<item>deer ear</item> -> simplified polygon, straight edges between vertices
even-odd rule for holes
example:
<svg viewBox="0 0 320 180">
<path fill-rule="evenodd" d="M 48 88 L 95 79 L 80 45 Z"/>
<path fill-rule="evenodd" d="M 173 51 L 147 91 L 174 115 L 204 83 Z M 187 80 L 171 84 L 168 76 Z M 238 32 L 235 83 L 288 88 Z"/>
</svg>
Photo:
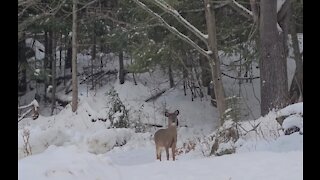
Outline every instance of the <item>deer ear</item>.
<svg viewBox="0 0 320 180">
<path fill-rule="evenodd" d="M 175 113 L 177 116 L 179 114 L 179 110 L 176 110 Z"/>
<path fill-rule="evenodd" d="M 168 118 L 169 114 L 166 110 L 165 115 L 166 118 L 167 116 Z"/>
</svg>

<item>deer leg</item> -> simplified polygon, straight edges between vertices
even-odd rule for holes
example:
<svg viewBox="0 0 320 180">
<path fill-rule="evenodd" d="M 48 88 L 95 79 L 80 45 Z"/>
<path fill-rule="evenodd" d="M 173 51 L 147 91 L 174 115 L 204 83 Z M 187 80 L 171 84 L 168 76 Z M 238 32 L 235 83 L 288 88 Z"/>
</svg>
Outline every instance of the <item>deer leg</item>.
<svg viewBox="0 0 320 180">
<path fill-rule="evenodd" d="M 169 147 L 165 147 L 166 152 L 167 160 L 169 160 Z"/>
<path fill-rule="evenodd" d="M 161 152 L 160 147 L 156 146 L 156 159 L 159 159 L 161 162 Z"/>
<path fill-rule="evenodd" d="M 172 152 L 173 161 L 175 161 L 175 152 L 176 144 L 174 143 L 171 148 Z"/>
</svg>

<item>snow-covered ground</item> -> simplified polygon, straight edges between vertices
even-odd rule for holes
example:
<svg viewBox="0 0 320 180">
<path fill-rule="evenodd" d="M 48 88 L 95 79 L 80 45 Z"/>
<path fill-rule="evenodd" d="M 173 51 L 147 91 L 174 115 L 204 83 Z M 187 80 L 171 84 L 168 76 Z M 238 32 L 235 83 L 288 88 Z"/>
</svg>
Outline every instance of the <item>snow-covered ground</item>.
<svg viewBox="0 0 320 180">
<path fill-rule="evenodd" d="M 43 153 L 25 158 L 19 161 L 18 169 L 19 171 L 18 180 L 38 180 L 42 179 L 71 180 L 123 180 L 127 179 L 138 180 L 142 179 L 157 180 L 161 180 L 165 179 L 176 180 L 184 179 L 189 180 L 209 180 L 213 179 L 230 180 L 303 180 L 302 163 L 303 159 L 301 150 L 284 152 L 261 151 L 255 152 L 234 154 L 217 157 L 213 157 L 185 159 L 174 161 L 155 161 L 153 151 L 149 148 L 145 148 L 118 153 L 108 153 L 100 155 L 95 155 L 82 150 L 74 146 L 58 147 L 53 146 L 49 148 Z"/>
<path fill-rule="evenodd" d="M 155 101 L 145 102 L 147 98 L 163 89 L 169 88 L 167 75 L 160 71 L 152 73 L 136 74 L 138 85 L 134 85 L 132 78 L 128 75 L 125 84 L 120 85 L 117 79 L 111 78 L 106 81 L 102 87 L 98 86 L 96 90 L 90 91 L 86 84 L 79 85 L 79 104 L 77 112 L 73 113 L 69 104 L 53 117 L 45 115 L 45 109 L 42 110 L 38 119 L 34 120 L 27 118 L 18 123 L 18 180 L 25 180 L 89 180 L 148 179 L 152 180 L 163 179 L 184 179 L 188 180 L 199 179 L 236 180 L 302 180 L 303 142 L 303 119 L 301 115 L 303 111 L 303 102 L 293 105 L 276 112 L 272 111 L 267 116 L 258 118 L 259 110 L 259 102 L 254 96 L 259 97 L 259 80 L 254 80 L 253 85 L 249 83 L 241 85 L 241 93 L 244 100 L 244 106 L 251 111 L 245 120 L 240 122 L 242 134 L 238 141 L 233 144 L 225 144 L 225 146 L 236 146 L 236 153 L 222 156 L 208 156 L 213 143 L 210 137 L 219 125 L 216 109 L 211 106 L 208 96 L 191 101 L 190 94 L 184 96 L 181 84 L 167 91 Z M 179 120 L 177 148 L 179 152 L 176 161 L 166 161 L 164 151 L 162 155 L 163 162 L 157 161 L 155 157 L 155 147 L 153 139 L 153 133 L 160 128 L 151 125 L 158 125 L 167 126 L 167 121 L 164 112 L 165 108 L 172 112 L 177 109 L 180 111 Z M 111 89 L 115 90 L 128 111 L 130 121 L 146 124 L 145 129 L 137 131 L 133 128 L 111 128 L 111 121 L 101 121 L 108 118 L 108 112 L 112 107 L 110 98 L 107 94 Z M 226 92 L 230 95 L 238 91 L 236 81 L 225 77 L 223 79 L 226 84 Z M 108 65 L 104 68 L 116 69 L 118 65 L 117 61 L 111 61 L 117 57 L 113 54 L 103 55 Z M 287 136 L 283 134 L 282 128 L 286 129 L 293 126 L 300 127 L 300 131 Z M 288 75 L 291 79 L 294 71 L 294 61 L 289 57 L 288 64 Z M 89 55 L 78 54 L 79 64 L 88 65 Z M 274 120 L 281 115 L 289 116 L 284 121 L 282 127 Z M 27 102 L 33 98 L 32 92 L 28 92 L 22 99 Z M 254 76 L 258 75 L 258 69 L 253 69 Z M 256 124 L 260 124 L 255 130 L 250 131 Z M 37 48 L 42 49 L 41 45 L 36 42 Z M 224 59 L 226 64 L 233 59 Z M 80 72 L 82 72 L 82 66 L 78 66 Z M 28 39 L 29 47 L 32 41 Z M 42 55 L 39 50 L 38 56 Z"/>
<path fill-rule="evenodd" d="M 213 142 L 205 142 L 205 138 L 216 129 L 217 123 L 214 112 L 209 103 L 208 99 L 190 101 L 189 97 L 184 96 L 183 91 L 178 88 L 170 90 L 155 102 L 143 102 L 146 98 L 150 96 L 153 88 L 140 84 L 136 86 L 128 80 L 124 85 L 119 85 L 118 81 L 113 81 L 96 91 L 87 93 L 84 85 L 80 91 L 80 97 L 79 110 L 72 114 L 70 105 L 54 116 L 40 116 L 37 120 L 25 119 L 19 123 L 18 137 L 18 180 L 40 180 L 45 179 L 68 180 L 75 179 L 79 180 L 132 179 L 190 179 L 257 180 L 302 180 L 303 135 L 296 133 L 286 136 L 281 133 L 280 126 L 274 119 L 279 115 L 289 115 L 293 113 L 302 113 L 303 109 L 302 103 L 289 107 L 277 112 L 271 112 L 267 116 L 254 120 L 242 122 L 242 127 L 248 130 L 255 124 L 261 123 L 258 129 L 244 135 L 235 143 L 237 150 L 235 154 L 220 156 L 207 156 Z M 178 154 L 176 162 L 164 160 L 160 162 L 155 159 L 155 146 L 152 138 L 155 131 L 160 128 L 151 127 L 145 132 L 137 133 L 132 129 L 109 129 L 110 122 L 96 121 L 92 123 L 92 119 L 105 118 L 109 109 L 107 93 L 113 86 L 120 98 L 129 110 L 131 119 L 140 119 L 141 122 L 149 124 L 159 124 L 166 125 L 166 119 L 163 114 L 164 106 L 171 111 L 179 109 L 179 116 L 178 141 L 177 148 L 186 152 L 185 143 L 196 143 L 195 148 L 189 152 Z M 26 130 L 30 133 L 29 138 L 32 154 L 27 156 L 23 139 L 23 134 Z M 161 156 L 165 157 L 164 151 Z"/>
</svg>

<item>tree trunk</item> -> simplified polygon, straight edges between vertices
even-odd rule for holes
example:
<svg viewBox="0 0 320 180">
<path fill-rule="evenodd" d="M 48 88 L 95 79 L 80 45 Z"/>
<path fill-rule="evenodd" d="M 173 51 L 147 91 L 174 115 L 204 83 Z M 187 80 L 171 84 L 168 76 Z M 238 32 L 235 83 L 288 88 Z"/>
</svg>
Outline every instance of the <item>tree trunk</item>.
<svg viewBox="0 0 320 180">
<path fill-rule="evenodd" d="M 61 73 L 62 67 L 62 32 L 60 32 L 60 39 L 59 37 L 60 41 L 59 46 L 60 44 L 59 49 L 59 68 Z"/>
<path fill-rule="evenodd" d="M 65 77 L 66 73 L 67 64 L 68 52 L 67 38 L 67 34 L 68 34 L 66 30 L 65 37 L 64 42 L 65 40 L 64 45 L 65 54 L 64 59 L 64 63 L 63 76 Z M 63 83 L 65 88 L 66 84 L 66 79 L 64 78 Z"/>
<path fill-rule="evenodd" d="M 73 0 L 73 14 L 72 33 L 72 110 L 74 113 L 77 109 L 78 105 L 78 91 L 77 72 L 77 0 Z"/>
<path fill-rule="evenodd" d="M 53 53 L 51 58 L 52 60 L 52 66 L 51 64 L 52 68 L 52 100 L 51 111 L 51 115 L 53 115 L 56 103 L 56 95 L 55 97 L 56 89 L 56 83 L 55 78 L 56 80 L 56 42 L 55 35 L 53 32 L 52 37 L 52 51 L 55 53 Z"/>
<path fill-rule="evenodd" d="M 281 108 L 286 105 L 288 89 L 286 58 L 282 39 L 280 34 L 277 28 L 277 1 L 261 0 L 260 3 L 261 10 L 260 21 L 260 66 L 260 73 L 261 95 L 261 115 L 263 116 L 267 114 L 271 109 L 276 108 Z"/>
<path fill-rule="evenodd" d="M 120 84 L 124 84 L 124 69 L 123 56 L 123 52 L 124 51 L 120 50 L 119 55 L 119 78 Z"/>
<path fill-rule="evenodd" d="M 53 32 L 54 31 L 50 30 L 48 32 L 48 57 L 47 68 L 51 70 L 52 68 L 52 63 L 53 47 L 52 48 L 53 43 L 52 45 L 53 39 Z M 52 78 L 51 76 L 49 82 L 51 82 L 51 78 Z"/>
<path fill-rule="evenodd" d="M 44 38 L 45 53 L 44 56 L 45 54 L 43 65 L 43 69 L 46 73 L 47 71 L 48 55 L 49 53 L 47 52 L 49 52 L 48 48 L 49 50 L 48 45 L 48 31 L 45 31 Z M 44 82 L 44 102 L 48 101 L 47 100 L 47 88 L 48 86 L 47 77 L 45 77 Z"/>
<path fill-rule="evenodd" d="M 132 72 L 133 80 L 134 80 L 134 84 L 137 85 L 137 82 L 135 78 L 135 74 L 136 73 Z M 133 64 L 133 59 L 131 53 L 130 56 L 131 64 Z"/>
<path fill-rule="evenodd" d="M 250 5 L 252 10 L 254 23 L 258 25 L 259 21 L 258 23 L 259 18 L 259 14 L 258 7 L 256 0 L 250 0 Z"/>
<path fill-rule="evenodd" d="M 277 14 L 277 20 L 283 32 L 280 35 L 280 37 L 282 41 L 285 53 L 285 59 L 287 59 L 289 53 L 288 42 L 288 38 L 289 24 L 291 12 L 291 0 L 286 0 L 286 1 L 282 6 L 280 10 Z"/>
<path fill-rule="evenodd" d="M 172 88 L 174 85 L 174 81 L 172 71 L 171 65 L 172 67 L 171 62 L 168 67 L 169 80 L 170 84 L 170 88 Z"/>
<path fill-rule="evenodd" d="M 91 74 L 93 77 L 94 71 L 94 62 L 96 58 L 96 37 L 95 26 L 94 24 L 93 37 L 93 44 L 92 51 L 91 66 Z M 92 78 L 92 89 L 94 89 L 94 78 Z"/>
<path fill-rule="evenodd" d="M 211 96 L 212 99 L 215 99 L 215 95 L 213 87 L 211 86 L 212 76 L 212 75 L 209 62 L 208 59 L 203 56 L 200 55 L 199 59 L 199 63 L 201 68 L 201 80 L 204 87 L 207 87 L 207 94 Z M 213 101 L 212 102 L 213 104 Z"/>
<path fill-rule="evenodd" d="M 188 72 L 186 68 L 188 67 L 181 66 L 183 67 L 182 71 L 183 75 L 183 85 L 184 89 L 183 87 L 184 91 L 184 95 L 186 96 L 187 95 L 186 91 L 187 92 L 186 90 L 187 86 L 188 76 Z"/>
<path fill-rule="evenodd" d="M 18 44 L 18 59 L 20 66 L 19 70 L 18 85 L 18 90 L 19 94 L 25 94 L 27 90 L 27 82 L 26 71 L 26 67 L 27 63 L 26 56 L 25 52 L 26 48 L 25 40 L 21 40 Z"/>
<path fill-rule="evenodd" d="M 293 16 L 290 21 L 290 29 L 292 44 L 293 48 L 294 58 L 296 65 L 295 73 L 291 83 L 289 95 L 290 97 L 290 102 L 293 103 L 298 102 L 300 96 L 303 100 L 303 64 L 300 52 L 299 43 L 297 35 L 295 22 Z"/>
<path fill-rule="evenodd" d="M 206 22 L 208 34 L 208 49 L 213 52 L 211 53 L 209 61 L 212 73 L 212 77 L 214 85 L 214 89 L 217 105 L 218 110 L 220 118 L 220 124 L 221 126 L 224 122 L 224 114 L 227 107 L 225 96 L 225 93 L 222 81 L 220 66 L 220 61 L 218 55 L 217 46 L 216 31 L 215 14 L 211 5 L 208 0 L 204 0 Z"/>
</svg>

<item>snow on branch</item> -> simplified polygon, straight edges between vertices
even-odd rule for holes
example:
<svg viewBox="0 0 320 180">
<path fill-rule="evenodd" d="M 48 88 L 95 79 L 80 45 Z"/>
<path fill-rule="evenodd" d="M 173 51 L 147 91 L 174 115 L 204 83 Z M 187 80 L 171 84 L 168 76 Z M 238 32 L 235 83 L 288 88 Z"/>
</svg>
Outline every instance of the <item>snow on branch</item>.
<svg viewBox="0 0 320 180">
<path fill-rule="evenodd" d="M 246 17 L 249 18 L 253 17 L 253 14 L 251 10 L 250 12 L 250 10 L 246 8 L 235 0 L 232 0 L 232 3 L 230 3 L 231 6 L 235 8 L 236 8 L 236 10 Z M 280 8 L 285 1 L 286 0 L 278 0 L 278 4 L 277 7 Z M 282 28 L 280 26 L 278 22 L 277 24 L 277 28 L 279 33 L 283 32 Z M 279 8 L 278 12 L 280 10 Z"/>
<path fill-rule="evenodd" d="M 35 100 L 33 100 L 30 104 L 23 106 L 18 107 L 18 111 L 19 110 L 23 109 L 33 106 L 37 108 L 39 107 L 39 105 L 37 101 Z"/>
<path fill-rule="evenodd" d="M 33 114 L 32 116 L 34 120 L 38 118 L 39 115 L 38 110 L 39 106 L 38 102 L 34 99 L 30 104 L 23 106 L 18 107 L 18 110 L 27 109 L 25 108 L 33 107 L 31 108 L 25 112 L 18 118 L 18 122 L 19 122 L 23 119 L 24 119 L 32 110 Z"/>
<path fill-rule="evenodd" d="M 166 12 L 167 12 L 173 16 L 184 26 L 193 33 L 199 38 L 206 44 L 208 43 L 207 41 L 208 35 L 203 34 L 203 33 L 191 24 L 184 18 L 173 8 L 167 3 L 166 2 L 161 0 L 161 3 L 160 0 L 153 0 L 152 2 Z"/>
<path fill-rule="evenodd" d="M 170 26 L 161 16 L 154 12 L 148 7 L 145 4 L 138 0 L 133 0 L 136 4 L 153 16 L 157 17 L 160 22 L 171 32 L 178 36 L 184 41 L 186 42 L 193 47 L 199 52 L 203 55 L 209 58 L 209 55 L 212 53 L 209 51 L 207 51 L 203 49 L 199 46 L 193 41 L 188 37 L 179 31 L 174 27 Z"/>
<path fill-rule="evenodd" d="M 277 14 L 279 12 L 283 5 L 286 1 L 287 0 L 277 0 Z"/>
<path fill-rule="evenodd" d="M 235 1 L 237 0 L 232 0 L 233 3 L 238 7 L 243 10 L 243 11 L 251 16 L 253 16 L 253 13 L 242 5 L 237 2 Z"/>
<path fill-rule="evenodd" d="M 20 122 L 23 118 L 24 120 L 25 116 L 29 114 L 32 110 L 33 109 L 30 109 L 24 113 L 18 118 L 18 122 Z"/>
</svg>

